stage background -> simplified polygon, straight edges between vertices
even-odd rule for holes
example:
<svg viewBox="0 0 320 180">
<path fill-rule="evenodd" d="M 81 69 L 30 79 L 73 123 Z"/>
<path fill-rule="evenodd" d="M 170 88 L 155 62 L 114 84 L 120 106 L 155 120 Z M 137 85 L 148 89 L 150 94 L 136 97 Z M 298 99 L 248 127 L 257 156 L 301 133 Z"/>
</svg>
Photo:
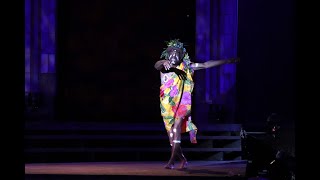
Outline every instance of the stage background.
<svg viewBox="0 0 320 180">
<path fill-rule="evenodd" d="M 120 1 L 104 1 L 100 0 L 86 1 L 70 0 L 72 1 L 58 1 L 58 56 L 57 60 L 58 90 L 58 99 L 57 104 L 58 120 L 77 121 L 130 122 L 161 122 L 159 100 L 159 94 L 160 80 L 159 71 L 154 69 L 154 63 L 160 59 L 160 54 L 166 46 L 165 42 L 173 38 L 179 38 L 185 43 L 191 57 L 194 57 L 195 16 L 195 2 L 191 0 L 179 1 L 130 1 L 126 2 Z"/>
<path fill-rule="evenodd" d="M 57 1 L 57 86 L 56 121 L 143 122 L 157 122 L 161 121 L 159 105 L 159 72 L 153 68 L 154 63 L 158 60 L 165 45 L 164 41 L 177 37 L 186 43 L 188 51 L 193 60 L 195 56 L 195 16 L 196 12 L 195 1 L 190 0 L 176 1 L 152 1 L 144 0 L 130 1 L 125 3 L 121 1 L 79 1 L 72 0 L 68 1 Z M 295 31 L 294 22 L 295 18 L 294 3 L 288 0 L 283 1 L 267 0 L 258 1 L 252 0 L 238 1 L 238 55 L 242 60 L 237 66 L 236 89 L 237 94 L 236 115 L 236 122 L 242 123 L 245 128 L 252 129 L 262 129 L 270 113 L 277 113 L 285 127 L 294 127 L 295 96 L 294 73 L 294 49 L 295 45 L 294 36 Z"/>
</svg>

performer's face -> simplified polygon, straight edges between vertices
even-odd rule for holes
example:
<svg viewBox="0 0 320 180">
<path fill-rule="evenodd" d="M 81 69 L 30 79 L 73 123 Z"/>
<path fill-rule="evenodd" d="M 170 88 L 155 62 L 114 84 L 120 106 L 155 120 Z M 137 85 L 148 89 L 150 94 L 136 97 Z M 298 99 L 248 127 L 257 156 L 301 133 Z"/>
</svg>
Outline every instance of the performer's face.
<svg viewBox="0 0 320 180">
<path fill-rule="evenodd" d="M 177 65 L 181 63 L 180 59 L 181 59 L 180 55 L 178 51 L 174 49 L 175 50 L 170 51 L 169 54 L 169 60 L 172 65 Z"/>
</svg>

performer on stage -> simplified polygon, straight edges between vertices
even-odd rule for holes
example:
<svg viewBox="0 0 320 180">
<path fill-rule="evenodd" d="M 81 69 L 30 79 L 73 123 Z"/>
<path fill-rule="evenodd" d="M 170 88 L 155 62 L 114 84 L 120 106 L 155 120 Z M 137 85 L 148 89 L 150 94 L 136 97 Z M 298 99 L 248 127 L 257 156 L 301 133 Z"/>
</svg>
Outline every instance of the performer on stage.
<svg viewBox="0 0 320 180">
<path fill-rule="evenodd" d="M 183 169 L 187 168 L 187 160 L 183 154 L 180 144 L 181 144 L 181 134 L 189 131 L 189 134 L 191 143 L 197 143 L 196 135 L 198 130 L 196 126 L 192 121 L 191 116 L 191 96 L 194 88 L 193 75 L 195 70 L 210 68 L 225 64 L 238 62 L 239 58 L 234 58 L 222 60 L 210 60 L 203 63 L 199 63 L 191 62 L 187 52 L 182 43 L 177 38 L 168 42 L 167 46 L 161 55 L 160 59 L 165 58 L 156 62 L 154 66 L 156 69 L 160 71 L 161 84 L 160 91 L 160 107 L 166 131 L 169 137 L 169 141 L 171 146 L 171 156 L 168 162 L 165 166 L 166 169 L 173 169 L 176 157 L 178 157 L 181 162 L 179 169 Z"/>
</svg>

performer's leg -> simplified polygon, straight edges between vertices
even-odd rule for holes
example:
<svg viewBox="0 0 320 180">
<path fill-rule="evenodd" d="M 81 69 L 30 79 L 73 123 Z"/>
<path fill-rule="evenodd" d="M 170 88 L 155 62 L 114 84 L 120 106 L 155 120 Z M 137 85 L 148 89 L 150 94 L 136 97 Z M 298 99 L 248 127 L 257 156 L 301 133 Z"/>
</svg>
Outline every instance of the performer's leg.
<svg viewBox="0 0 320 180">
<path fill-rule="evenodd" d="M 186 168 L 187 162 L 187 161 L 182 152 L 181 145 L 181 125 L 182 119 L 178 119 L 180 120 L 176 120 L 175 124 L 172 126 L 173 138 L 173 144 L 171 150 L 171 156 L 169 161 L 165 167 L 165 168 L 169 169 L 173 169 L 175 158 L 178 157 L 182 162 L 180 168 Z"/>
<path fill-rule="evenodd" d="M 181 162 L 179 169 L 186 169 L 188 164 L 187 160 L 184 155 L 182 151 L 181 145 L 178 150 L 178 153 L 177 154 Z"/>
<path fill-rule="evenodd" d="M 173 125 L 169 131 L 167 131 L 167 132 L 170 144 L 170 146 L 173 146 L 173 130 L 172 132 L 173 128 Z"/>
</svg>

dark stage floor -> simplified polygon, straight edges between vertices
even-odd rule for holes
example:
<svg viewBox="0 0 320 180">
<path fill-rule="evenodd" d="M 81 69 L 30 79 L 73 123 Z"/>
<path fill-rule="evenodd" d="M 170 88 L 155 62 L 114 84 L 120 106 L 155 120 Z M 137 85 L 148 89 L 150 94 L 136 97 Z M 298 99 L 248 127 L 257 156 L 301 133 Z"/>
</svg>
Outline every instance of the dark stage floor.
<svg viewBox="0 0 320 180">
<path fill-rule="evenodd" d="M 247 162 L 242 160 L 238 161 L 190 161 L 189 164 L 188 169 L 182 170 L 173 169 L 173 170 L 164 169 L 165 162 L 93 162 L 71 163 L 35 163 L 25 164 L 25 179 L 245 179 L 246 168 Z"/>
</svg>

